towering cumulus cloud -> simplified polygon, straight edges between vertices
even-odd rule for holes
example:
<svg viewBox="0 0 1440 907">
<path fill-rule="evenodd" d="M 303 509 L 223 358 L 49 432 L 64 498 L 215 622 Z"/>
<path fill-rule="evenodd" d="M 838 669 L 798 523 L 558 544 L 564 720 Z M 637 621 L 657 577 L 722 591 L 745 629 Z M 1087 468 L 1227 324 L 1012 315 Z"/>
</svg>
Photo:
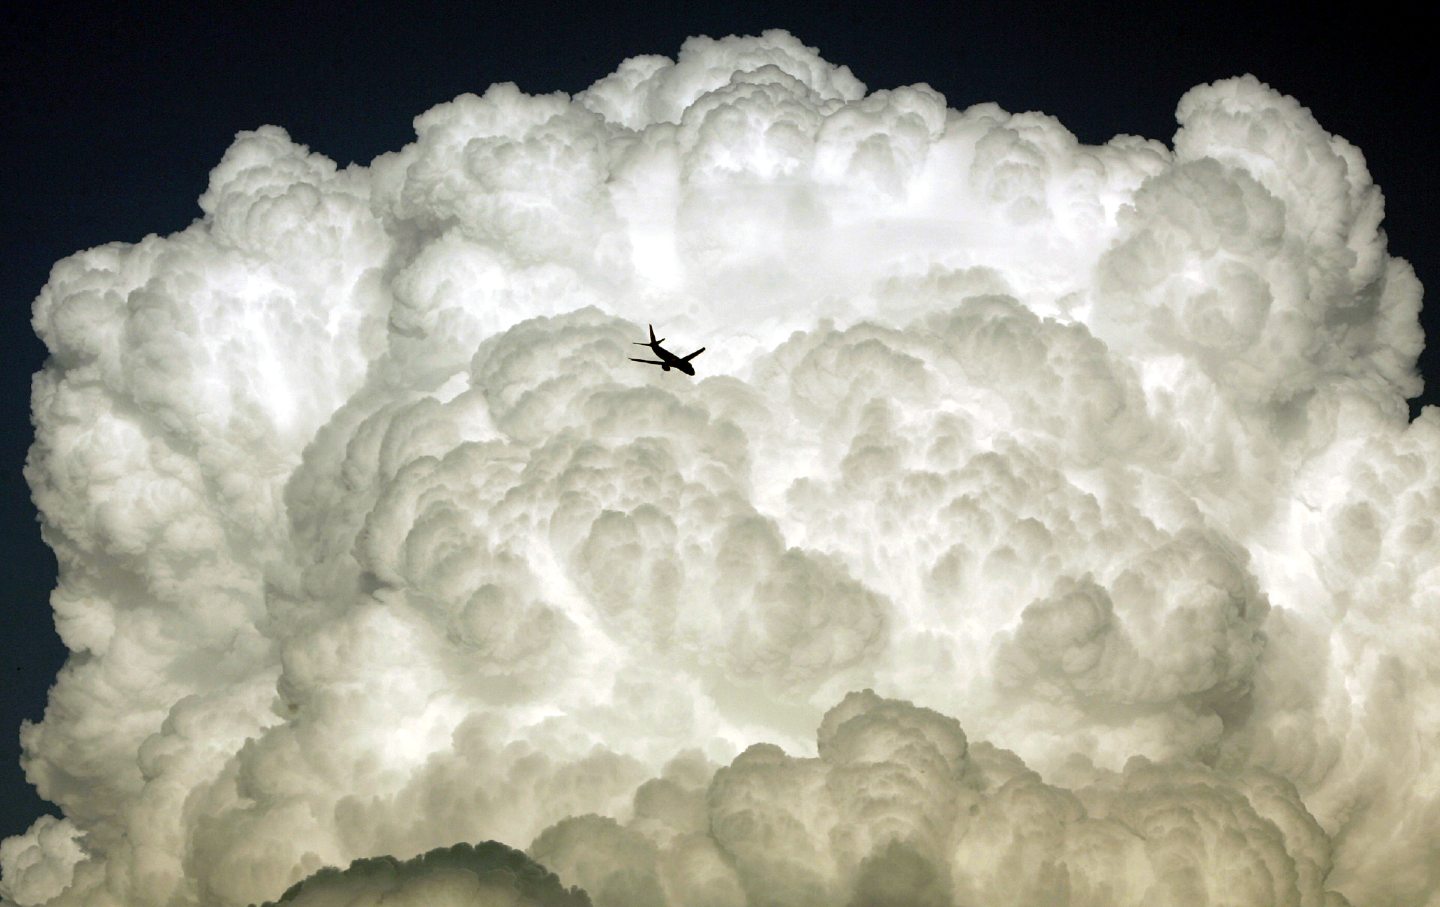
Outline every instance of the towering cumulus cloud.
<svg viewBox="0 0 1440 907">
<path fill-rule="evenodd" d="M 421 114 L 412 145 L 344 171 L 271 125 L 240 135 L 212 173 L 199 220 L 180 233 L 83 251 L 59 263 L 35 304 L 34 325 L 52 354 L 34 384 L 35 441 L 27 473 L 62 571 L 52 604 L 69 656 L 42 722 L 22 729 L 27 775 L 63 811 L 0 846 L 6 907 L 390 903 L 711 907 L 1067 905 L 1440 905 L 1440 529 L 1440 412 L 1407 423 L 1404 399 L 1418 391 L 1420 284 L 1381 233 L 1382 198 L 1356 148 L 1325 131 L 1299 103 L 1247 76 L 1196 87 L 1179 100 L 1173 145 L 1128 136 L 1086 147 L 1050 117 L 982 104 L 957 112 L 925 85 L 871 93 L 848 71 L 780 32 L 687 43 L 676 58 L 636 57 L 574 97 L 497 85 Z M 696 379 L 628 362 L 649 321 L 681 351 L 706 346 Z"/>
</svg>

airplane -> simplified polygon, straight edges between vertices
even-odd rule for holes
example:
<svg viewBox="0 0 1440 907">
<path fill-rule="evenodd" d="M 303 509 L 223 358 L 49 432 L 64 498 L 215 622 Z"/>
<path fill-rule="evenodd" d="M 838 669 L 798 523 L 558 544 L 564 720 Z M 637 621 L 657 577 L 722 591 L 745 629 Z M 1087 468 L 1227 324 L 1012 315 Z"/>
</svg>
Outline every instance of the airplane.
<svg viewBox="0 0 1440 907">
<path fill-rule="evenodd" d="M 634 345 L 647 346 L 660 358 L 656 360 L 648 359 L 641 359 L 630 357 L 631 361 L 659 365 L 665 372 L 674 368 L 688 375 L 695 375 L 694 368 L 690 361 L 696 356 L 705 351 L 704 346 L 683 357 L 678 357 L 660 346 L 665 338 L 657 339 L 652 325 L 648 325 L 650 339 L 649 343 L 635 342 Z"/>
</svg>

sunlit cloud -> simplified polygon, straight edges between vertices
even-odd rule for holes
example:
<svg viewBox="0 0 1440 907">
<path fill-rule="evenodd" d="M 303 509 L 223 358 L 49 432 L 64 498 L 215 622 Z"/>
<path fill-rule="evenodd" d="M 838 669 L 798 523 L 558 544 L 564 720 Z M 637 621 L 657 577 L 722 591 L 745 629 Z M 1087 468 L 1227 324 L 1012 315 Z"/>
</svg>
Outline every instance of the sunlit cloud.
<svg viewBox="0 0 1440 907">
<path fill-rule="evenodd" d="M 199 220 L 180 233 L 83 251 L 58 263 L 35 305 L 34 326 L 52 354 L 34 384 L 35 441 L 26 471 L 60 570 L 55 623 L 70 652 L 42 721 L 23 730 L 27 776 L 63 812 L 0 844 L 6 906 L 381 903 L 676 905 L 1424 904 L 1440 884 L 1440 684 L 1433 667 L 1440 626 L 1440 420 L 1432 409 L 1407 424 L 1405 399 L 1418 392 L 1420 286 L 1408 264 L 1386 253 L 1382 199 L 1357 148 L 1325 131 L 1300 103 L 1247 76 L 1196 87 L 1179 99 L 1173 143 L 1125 136 L 1087 147 L 1051 117 L 981 104 L 959 112 L 926 85 L 874 92 L 784 31 L 687 41 L 676 58 L 636 57 L 574 97 L 497 85 L 422 113 L 412 145 L 345 170 L 272 125 L 240 134 L 212 173 Z M 650 322 L 676 351 L 706 347 L 694 378 L 629 361 Z"/>
</svg>

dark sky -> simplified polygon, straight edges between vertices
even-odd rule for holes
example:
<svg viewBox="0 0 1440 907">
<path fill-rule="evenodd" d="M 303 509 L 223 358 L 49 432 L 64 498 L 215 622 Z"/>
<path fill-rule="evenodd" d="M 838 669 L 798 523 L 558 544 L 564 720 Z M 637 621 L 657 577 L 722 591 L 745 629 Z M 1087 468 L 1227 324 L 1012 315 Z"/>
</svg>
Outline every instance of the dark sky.
<svg viewBox="0 0 1440 907">
<path fill-rule="evenodd" d="M 54 560 L 42 542 L 21 470 L 30 440 L 29 381 L 45 353 L 29 328 L 29 309 L 53 262 L 81 248 L 180 230 L 199 214 L 196 200 L 235 132 L 271 122 L 342 165 L 402 147 L 412 136 L 411 119 L 437 103 L 508 80 L 529 92 L 579 91 L 633 54 L 675 54 L 684 38 L 785 28 L 875 89 L 926 81 L 959 109 L 981 101 L 1054 115 L 1083 141 L 1098 143 L 1119 132 L 1170 140 L 1177 99 L 1194 84 L 1248 72 L 1308 105 L 1324 128 L 1358 144 L 1386 197 L 1390 253 L 1409 259 L 1426 286 L 1440 286 L 1436 218 L 1436 68 L 1431 58 L 1407 52 L 1427 21 L 1385 18 L 1375 6 L 1350 5 L 1345 15 L 1308 14 L 1304 19 L 1217 5 L 1154 4 L 1137 6 L 1002 3 L 912 4 L 898 9 L 742 2 L 559 6 L 527 1 L 507 8 L 484 3 L 327 5 L 249 2 L 229 8 L 146 14 L 127 9 L 13 5 L 0 14 L 0 120 L 6 254 L 0 327 L 0 521 L 8 546 L 0 570 L 5 598 L 0 645 L 0 837 L 23 831 L 44 808 L 19 770 L 19 721 L 39 718 L 62 655 L 46 599 L 54 583 Z M 1429 387 L 1419 403 L 1440 403 L 1440 354 L 1421 359 Z M 1429 338 L 1440 338 L 1440 305 L 1425 319 Z"/>
</svg>

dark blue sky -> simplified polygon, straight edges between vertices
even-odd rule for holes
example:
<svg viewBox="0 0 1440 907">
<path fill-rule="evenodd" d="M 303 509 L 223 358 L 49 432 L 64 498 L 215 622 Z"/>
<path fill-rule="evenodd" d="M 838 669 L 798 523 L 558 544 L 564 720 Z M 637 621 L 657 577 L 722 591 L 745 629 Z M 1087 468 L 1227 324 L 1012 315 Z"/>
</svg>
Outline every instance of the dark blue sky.
<svg viewBox="0 0 1440 907">
<path fill-rule="evenodd" d="M 1433 59 L 1408 50 L 1426 21 L 1386 18 L 1372 6 L 1352 5 L 1346 15 L 1291 17 L 1213 4 L 1198 12 L 1167 3 L 1140 6 L 1001 3 L 911 4 L 899 10 L 750 2 L 553 5 L 526 1 L 507 8 L 485 3 L 348 5 L 247 3 L 233 9 L 154 13 L 55 4 L 10 6 L 0 17 L 0 156 L 6 255 L 0 316 L 0 525 L 9 548 L 0 560 L 4 607 L 0 633 L 0 837 L 22 832 L 44 808 L 19 769 L 18 727 L 22 718 L 37 719 L 63 655 L 46 600 L 54 582 L 54 560 L 42 542 L 21 470 L 30 440 L 29 381 L 45 354 L 29 328 L 29 309 L 53 262 L 84 247 L 181 229 L 199 214 L 196 200 L 235 132 L 271 122 L 343 165 L 402 147 L 412 136 L 411 119 L 433 105 L 497 81 L 514 81 L 526 92 L 577 91 L 636 53 L 674 54 L 685 37 L 787 29 L 875 89 L 926 81 L 958 109 L 980 101 L 1053 114 L 1087 143 L 1125 132 L 1169 140 L 1177 99 L 1195 84 L 1249 71 L 1310 107 L 1323 126 L 1359 145 L 1386 197 L 1390 252 L 1409 259 L 1427 287 L 1440 287 L 1435 166 L 1437 77 Z M 1440 403 L 1440 350 L 1421 359 L 1428 390 L 1418 403 Z M 1427 336 L 1440 346 L 1439 304 L 1427 312 Z"/>
</svg>

